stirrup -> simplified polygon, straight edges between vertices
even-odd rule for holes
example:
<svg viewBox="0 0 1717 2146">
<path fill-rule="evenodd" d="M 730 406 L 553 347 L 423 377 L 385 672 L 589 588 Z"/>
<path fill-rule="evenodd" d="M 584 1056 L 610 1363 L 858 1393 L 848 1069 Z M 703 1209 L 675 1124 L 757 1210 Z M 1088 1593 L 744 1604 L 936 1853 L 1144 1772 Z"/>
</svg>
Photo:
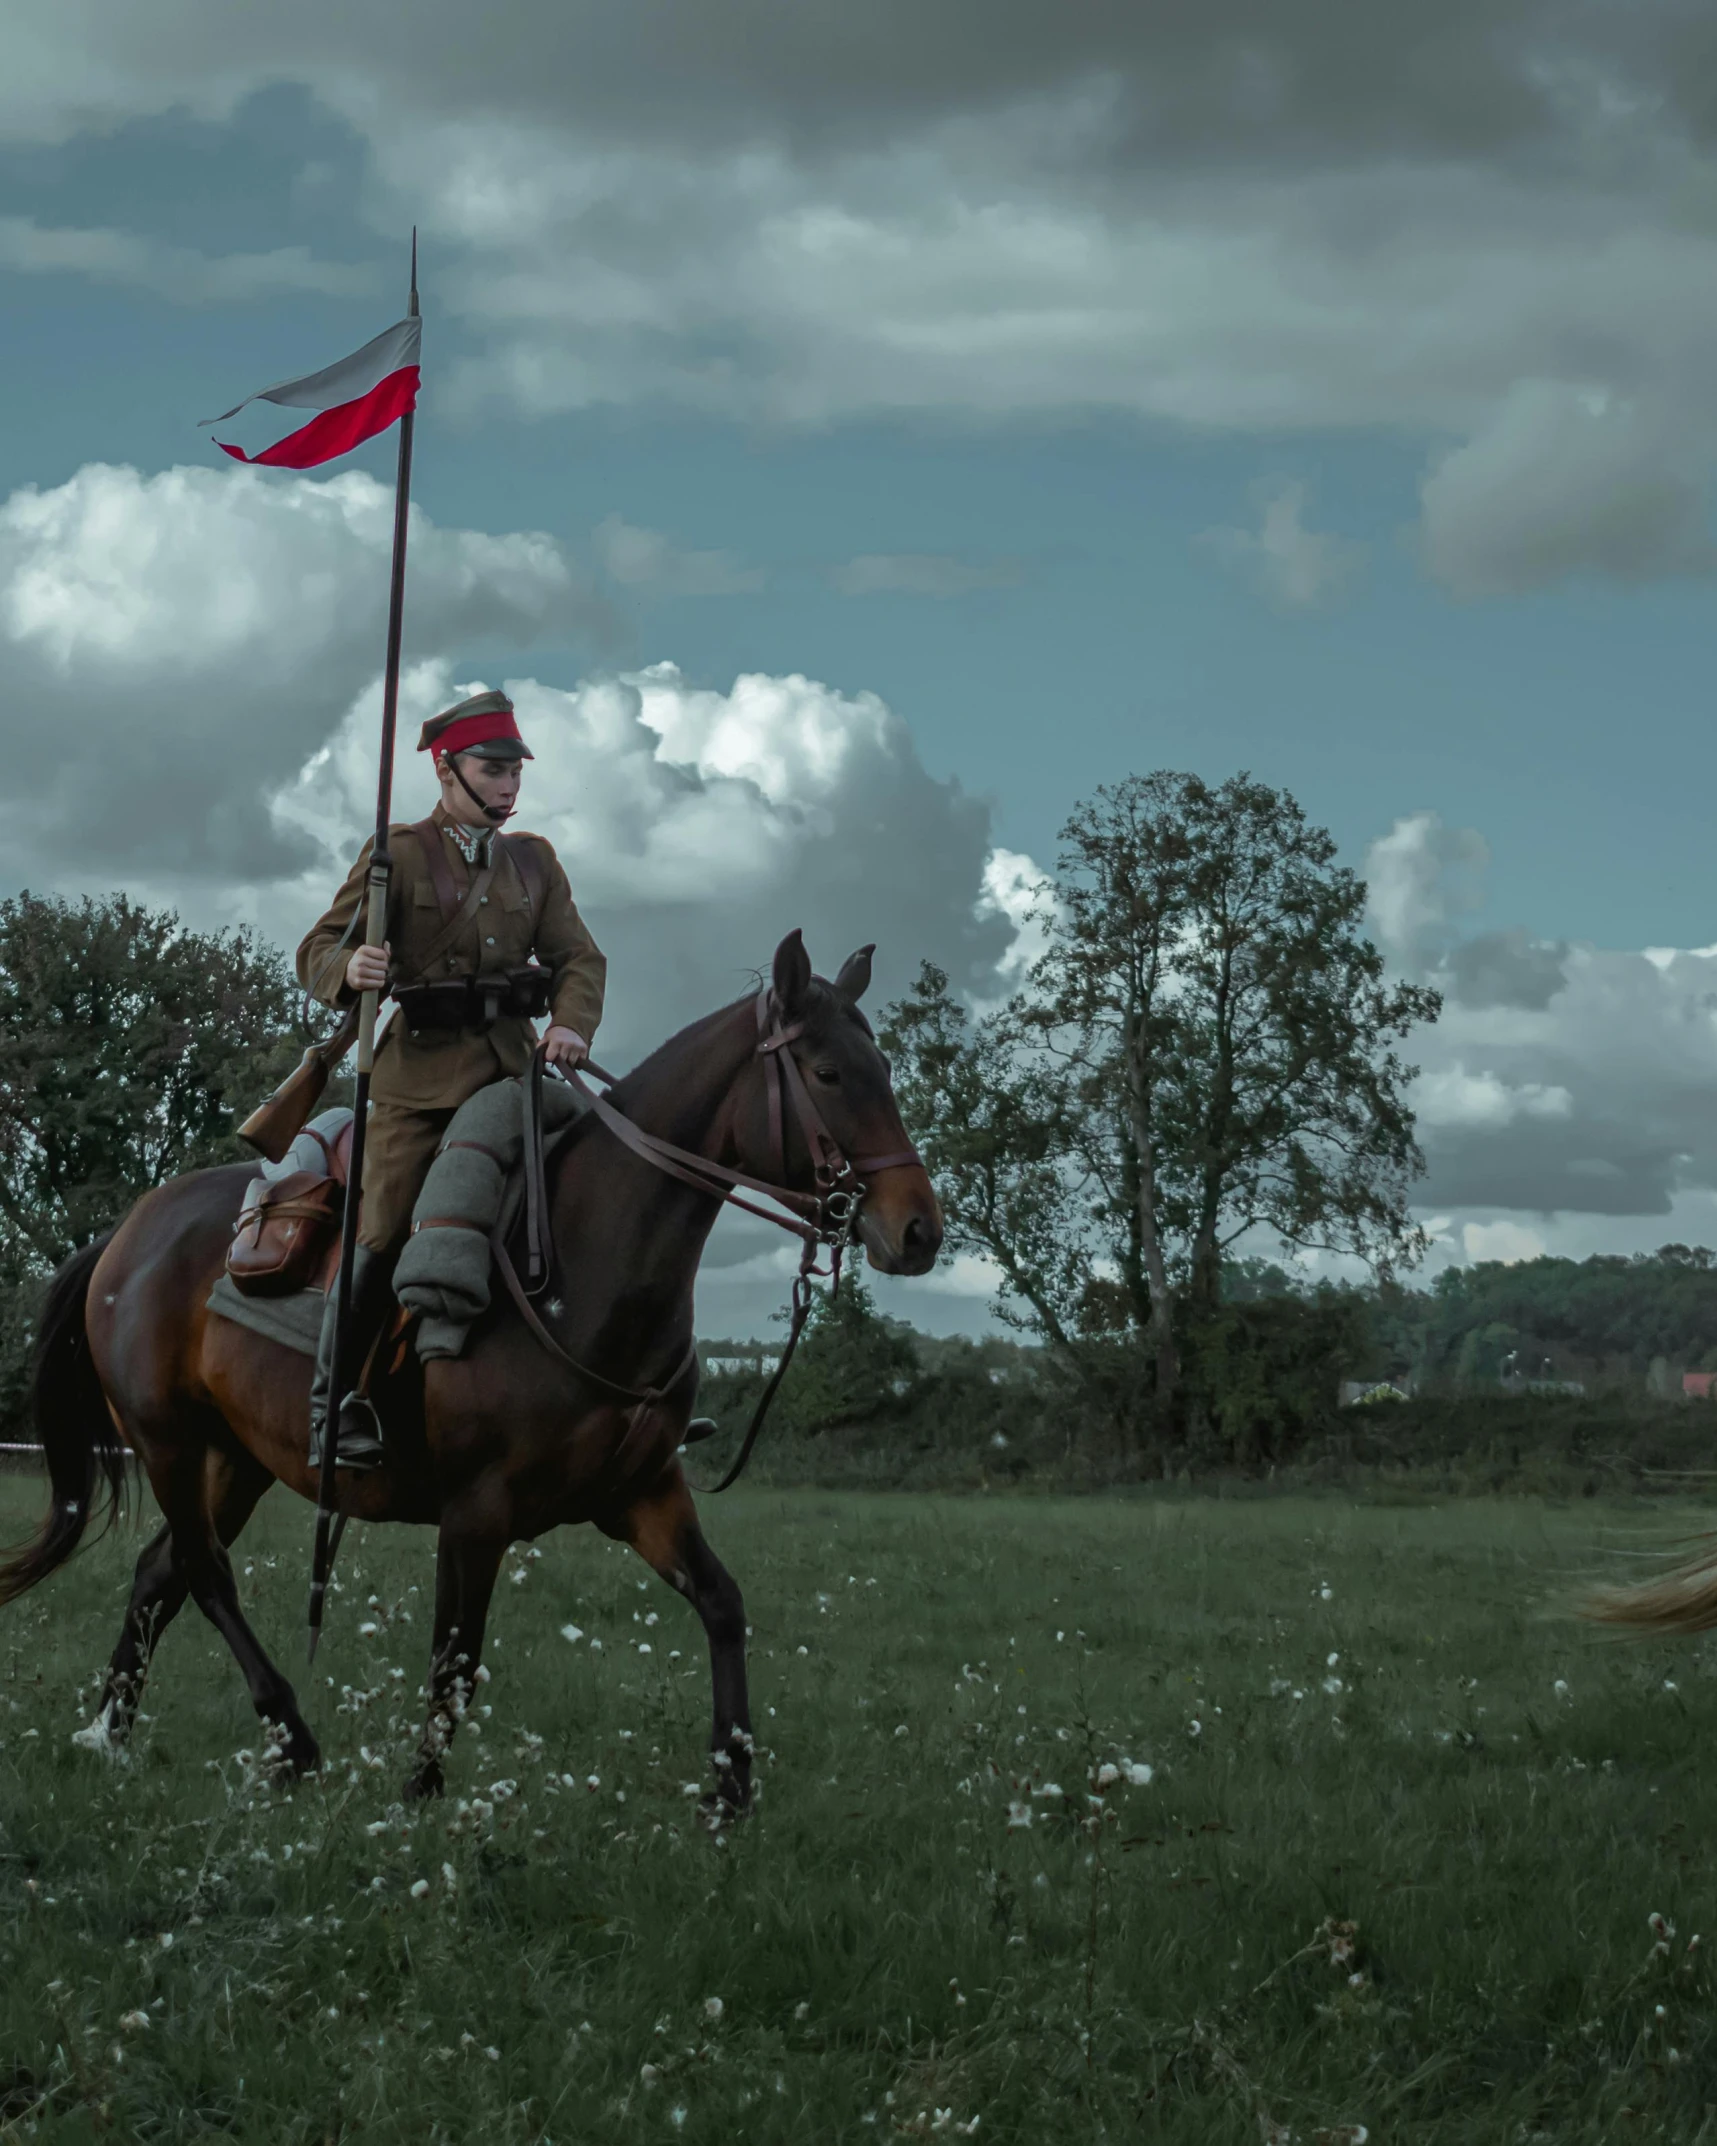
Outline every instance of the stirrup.
<svg viewBox="0 0 1717 2146">
<path fill-rule="evenodd" d="M 386 1456 L 379 1418 L 368 1396 L 354 1392 L 347 1395 L 340 1409 L 336 1429 L 336 1467 L 357 1472 L 372 1471 L 385 1465 Z M 322 1438 L 327 1435 L 325 1426 L 318 1431 L 312 1463 L 319 1470 L 322 1462 Z"/>
</svg>

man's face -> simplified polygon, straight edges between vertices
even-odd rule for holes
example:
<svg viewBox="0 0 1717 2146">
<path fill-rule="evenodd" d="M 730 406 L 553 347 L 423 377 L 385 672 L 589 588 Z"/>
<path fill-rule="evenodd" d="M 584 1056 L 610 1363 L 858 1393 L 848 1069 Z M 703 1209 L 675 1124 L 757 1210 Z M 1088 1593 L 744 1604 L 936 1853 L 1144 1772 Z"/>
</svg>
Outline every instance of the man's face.
<svg viewBox="0 0 1717 2146">
<path fill-rule="evenodd" d="M 448 814 L 461 824 L 475 826 L 493 825 L 480 807 L 487 805 L 509 812 L 515 807 L 521 786 L 523 762 L 515 757 L 497 761 L 469 752 L 457 756 L 458 771 L 479 802 L 474 802 L 452 771 L 452 763 L 444 756 L 439 765 L 443 802 Z"/>
</svg>

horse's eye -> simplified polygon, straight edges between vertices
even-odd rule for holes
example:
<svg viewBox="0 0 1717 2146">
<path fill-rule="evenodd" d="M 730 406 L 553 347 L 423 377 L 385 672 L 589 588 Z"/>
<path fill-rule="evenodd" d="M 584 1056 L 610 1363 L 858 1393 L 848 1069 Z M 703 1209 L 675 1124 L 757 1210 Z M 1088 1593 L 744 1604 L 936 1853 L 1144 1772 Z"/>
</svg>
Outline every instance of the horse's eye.
<svg viewBox="0 0 1717 2146">
<path fill-rule="evenodd" d="M 825 1086 L 839 1086 L 841 1077 L 838 1069 L 831 1066 L 819 1066 L 814 1069 L 816 1079 Z"/>
</svg>

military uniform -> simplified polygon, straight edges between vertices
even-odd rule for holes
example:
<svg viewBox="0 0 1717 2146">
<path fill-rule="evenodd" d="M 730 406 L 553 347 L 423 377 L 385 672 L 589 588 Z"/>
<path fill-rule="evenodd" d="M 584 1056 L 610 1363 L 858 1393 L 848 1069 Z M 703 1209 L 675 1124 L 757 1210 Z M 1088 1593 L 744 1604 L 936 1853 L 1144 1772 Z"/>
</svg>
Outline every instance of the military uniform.
<svg viewBox="0 0 1717 2146">
<path fill-rule="evenodd" d="M 543 836 L 459 829 L 439 802 L 429 818 L 461 904 L 485 861 L 482 848 L 468 860 L 459 834 L 493 847 L 493 877 L 447 945 L 443 911 L 423 842 L 425 823 L 390 828 L 389 935 L 392 979 L 399 984 L 504 974 L 535 957 L 550 973 L 550 1020 L 591 1042 L 602 1014 L 606 964 L 572 898 L 565 871 Z M 424 1173 L 453 1111 L 482 1087 L 526 1070 L 537 1038 L 529 1019 L 503 1015 L 488 1029 L 410 1031 L 397 1010 L 378 1040 L 372 1077 L 360 1230 L 361 1242 L 384 1251 L 404 1236 Z M 343 979 L 352 945 L 343 936 L 366 900 L 366 875 L 373 842 L 367 842 L 334 901 L 297 950 L 297 974 L 305 988 L 330 1005 L 347 1007 L 354 997 Z M 514 844 L 534 848 L 541 906 L 537 913 Z M 427 973 L 423 956 L 442 944 Z"/>
<path fill-rule="evenodd" d="M 579 914 L 553 847 L 541 836 L 463 826 L 439 802 L 427 821 L 389 827 L 389 990 L 406 996 L 377 1042 L 370 1090 L 357 1253 L 352 1274 L 353 1346 L 341 1356 L 355 1369 L 392 1302 L 391 1273 L 430 1161 L 456 1109 L 485 1085 L 526 1071 L 538 1037 L 529 1016 L 502 1011 L 490 1019 L 481 999 L 486 985 L 493 1006 L 508 997 L 506 978 L 532 963 L 546 975 L 548 1020 L 591 1043 L 602 1014 L 606 963 Z M 345 975 L 367 907 L 367 875 L 373 842 L 366 843 L 334 901 L 297 949 L 297 975 L 307 991 L 335 1008 L 353 1003 Z M 446 758 L 454 776 L 469 792 L 459 756 L 496 760 L 531 758 L 505 694 L 484 692 L 424 724 L 418 748 Z M 373 1467 L 384 1457 L 373 1413 L 356 1395 L 346 1395 L 338 1415 L 341 1464 Z M 317 1450 L 332 1378 L 334 1292 L 330 1292 L 312 1394 L 312 1452 Z M 407 1021 L 407 1003 L 425 1017 Z"/>
</svg>

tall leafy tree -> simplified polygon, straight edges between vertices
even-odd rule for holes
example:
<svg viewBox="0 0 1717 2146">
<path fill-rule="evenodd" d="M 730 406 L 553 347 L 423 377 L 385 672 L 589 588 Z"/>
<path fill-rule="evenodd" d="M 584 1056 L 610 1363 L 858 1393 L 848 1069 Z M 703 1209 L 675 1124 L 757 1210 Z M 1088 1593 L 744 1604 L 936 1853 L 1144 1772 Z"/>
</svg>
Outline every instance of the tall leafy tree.
<svg viewBox="0 0 1717 2146">
<path fill-rule="evenodd" d="M 187 931 L 171 912 L 151 911 L 122 896 L 74 903 L 24 893 L 0 904 L 0 1277 L 15 1282 L 48 1269 L 113 1222 L 140 1193 L 189 1168 L 239 1155 L 232 1124 L 279 1080 L 295 1059 L 295 988 L 280 956 L 243 928 L 208 934 Z"/>
<path fill-rule="evenodd" d="M 1420 1250 L 1406 1201 L 1420 1164 L 1406 1092 L 1414 1072 L 1395 1046 L 1441 1010 L 1437 993 L 1389 980 L 1362 927 L 1365 889 L 1289 795 L 1240 775 L 1217 787 L 1166 771 L 1103 788 L 1071 815 L 1040 912 L 1047 942 L 1023 992 L 988 1020 L 968 1021 L 933 970 L 888 1016 L 888 1037 L 958 1241 L 988 1252 L 1044 1337 L 1072 1351 L 1103 1335 L 1142 1339 L 1153 1362 L 1158 1409 L 1175 1408 L 1187 1345 L 1217 1323 L 1225 1260 L 1260 1241 L 1353 1254 L 1385 1274 Z"/>
</svg>

